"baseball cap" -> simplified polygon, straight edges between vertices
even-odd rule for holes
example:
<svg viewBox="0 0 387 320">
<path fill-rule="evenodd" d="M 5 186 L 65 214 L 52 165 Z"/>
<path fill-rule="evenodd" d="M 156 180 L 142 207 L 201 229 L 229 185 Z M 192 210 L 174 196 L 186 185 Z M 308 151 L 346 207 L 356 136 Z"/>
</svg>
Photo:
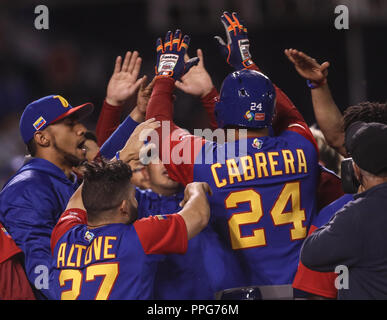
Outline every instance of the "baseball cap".
<svg viewBox="0 0 387 320">
<path fill-rule="evenodd" d="M 21 135 L 26 145 L 33 137 L 35 132 L 43 130 L 48 126 L 70 115 L 75 114 L 77 115 L 79 119 L 83 119 L 92 113 L 94 107 L 92 103 L 87 103 L 74 107 L 71 106 L 66 99 L 59 95 L 50 95 L 37 100 L 27 105 L 21 117 L 19 126 Z"/>
<path fill-rule="evenodd" d="M 350 125 L 346 131 L 345 136 L 345 145 L 348 152 L 351 156 L 354 162 L 362 169 L 370 173 L 377 175 L 387 170 L 387 125 L 375 122 L 369 123 L 358 121 Z"/>
</svg>

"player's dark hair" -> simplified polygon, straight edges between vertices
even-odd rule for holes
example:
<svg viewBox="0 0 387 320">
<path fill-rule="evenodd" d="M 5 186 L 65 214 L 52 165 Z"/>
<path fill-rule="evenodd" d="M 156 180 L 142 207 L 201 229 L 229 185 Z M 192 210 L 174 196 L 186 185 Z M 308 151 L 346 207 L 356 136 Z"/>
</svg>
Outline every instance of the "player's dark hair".
<svg viewBox="0 0 387 320">
<path fill-rule="evenodd" d="M 115 161 L 101 159 L 94 161 L 85 163 L 82 169 L 84 173 L 82 193 L 82 199 L 86 210 L 88 214 L 88 219 L 93 220 L 98 217 L 101 212 L 112 210 L 120 205 L 123 200 L 127 200 L 128 194 L 128 190 L 130 186 L 130 180 L 132 176 L 132 172 L 130 166 L 123 162 L 114 160 Z"/>
<path fill-rule="evenodd" d="M 85 132 L 84 137 L 87 140 L 91 140 L 97 143 L 97 138 L 96 134 L 92 131 L 89 130 Z"/>
<path fill-rule="evenodd" d="M 356 105 L 349 107 L 344 111 L 343 130 L 346 131 L 349 126 L 353 123 L 357 121 L 367 122 L 365 123 L 376 122 L 381 123 L 387 125 L 387 103 L 367 102 L 363 102 Z"/>
</svg>

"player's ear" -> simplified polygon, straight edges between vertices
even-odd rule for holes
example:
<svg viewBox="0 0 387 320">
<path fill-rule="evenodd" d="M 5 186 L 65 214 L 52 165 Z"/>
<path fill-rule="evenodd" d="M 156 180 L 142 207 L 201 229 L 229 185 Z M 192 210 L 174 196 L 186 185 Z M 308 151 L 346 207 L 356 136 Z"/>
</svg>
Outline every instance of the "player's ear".
<svg viewBox="0 0 387 320">
<path fill-rule="evenodd" d="M 362 174 L 360 169 L 354 161 L 352 161 L 352 164 L 354 172 L 356 178 L 360 183 L 361 185 L 362 183 Z"/>
<path fill-rule="evenodd" d="M 125 218 L 130 217 L 130 208 L 129 201 L 125 199 L 125 200 L 122 201 L 120 206 L 119 207 L 119 211 L 122 218 Z"/>
<path fill-rule="evenodd" d="M 134 197 L 135 204 L 130 200 L 123 200 L 119 208 L 119 210 L 122 220 L 126 222 L 125 223 L 129 224 L 134 222 L 137 218 L 137 201 Z"/>
<path fill-rule="evenodd" d="M 36 131 L 33 138 L 36 145 L 41 147 L 45 148 L 49 147 L 51 142 L 51 138 L 47 130 L 43 130 L 45 131 Z"/>
</svg>

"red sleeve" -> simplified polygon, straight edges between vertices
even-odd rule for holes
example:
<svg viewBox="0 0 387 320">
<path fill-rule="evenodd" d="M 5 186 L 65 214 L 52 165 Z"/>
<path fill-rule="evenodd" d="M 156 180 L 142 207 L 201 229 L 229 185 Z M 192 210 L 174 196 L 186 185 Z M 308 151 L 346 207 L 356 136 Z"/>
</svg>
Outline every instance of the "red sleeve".
<svg viewBox="0 0 387 320">
<path fill-rule="evenodd" d="M 322 168 L 320 172 L 319 182 L 317 194 L 317 208 L 319 212 L 323 208 L 344 195 L 344 192 L 342 188 L 342 183 L 340 178 L 336 175 Z"/>
<path fill-rule="evenodd" d="M 292 286 L 297 289 L 316 295 L 328 298 L 335 299 L 337 298 L 337 290 L 335 286 L 335 280 L 338 275 L 333 272 L 319 272 L 309 269 L 300 262 L 299 263 L 297 272 Z M 318 228 L 312 225 L 308 235 L 314 232 Z"/>
<path fill-rule="evenodd" d="M 307 124 L 302 116 L 293 103 L 289 98 L 281 89 L 274 85 L 276 92 L 276 97 L 275 116 L 272 125 L 275 135 L 280 135 L 283 131 L 288 130 L 296 132 L 302 135 L 312 143 L 318 152 L 317 143 Z M 256 71 L 263 72 L 254 64 L 252 64 L 249 69 L 256 70 Z"/>
<path fill-rule="evenodd" d="M 16 244 L 2 224 L 0 222 L 0 263 L 1 263 L 13 256 L 21 252 L 21 250 Z"/>
<path fill-rule="evenodd" d="M 194 181 L 194 166 L 196 157 L 197 157 L 206 141 L 203 138 L 189 134 L 186 130 L 179 128 L 174 130 L 171 135 L 162 142 L 162 151 L 160 155 L 160 158 L 166 169 L 170 178 L 184 185 L 184 186 Z"/>
<path fill-rule="evenodd" d="M 218 128 L 218 126 L 214 113 L 216 100 L 219 96 L 218 92 L 214 86 L 211 91 L 205 96 L 201 98 L 201 102 L 206 111 L 207 114 L 209 118 L 210 123 L 210 127 L 213 131 L 214 130 Z"/>
<path fill-rule="evenodd" d="M 166 168 L 171 179 L 179 182 L 185 185 L 193 181 L 193 172 L 195 160 L 205 142 L 205 140 L 197 136 L 192 135 L 187 131 L 177 126 L 173 121 L 173 103 L 172 94 L 175 86 L 173 79 L 164 77 L 156 80 L 147 109 L 146 115 L 146 119 L 154 118 L 161 122 L 161 127 L 156 130 L 158 134 L 159 139 L 158 143 L 159 147 L 159 157 Z"/>
<path fill-rule="evenodd" d="M 14 255 L 9 259 L 0 263 L 0 300 L 36 300 L 32 289 L 21 263 L 19 259 L 19 255 Z"/>
<path fill-rule="evenodd" d="M 122 112 L 122 107 L 118 106 L 113 106 L 104 101 L 97 123 L 96 128 L 96 134 L 99 146 L 102 146 L 103 144 L 111 135 L 119 125 Z"/>
<path fill-rule="evenodd" d="M 136 221 L 133 225 L 137 233 L 145 253 L 148 254 L 160 254 L 177 253 L 182 254 L 186 252 L 188 245 L 187 229 L 183 218 L 178 214 L 171 214 L 167 215 L 158 215 L 145 218 Z"/>
<path fill-rule="evenodd" d="M 81 224 L 87 224 L 87 215 L 86 211 L 76 208 L 66 210 L 63 214 L 62 214 L 52 232 L 51 237 L 51 249 L 53 253 L 56 244 L 63 235 L 69 230 L 75 226 Z"/>
<path fill-rule="evenodd" d="M 172 94 L 174 90 L 175 86 L 175 81 L 173 78 L 165 77 L 156 78 L 156 79 L 148 105 L 146 113 L 146 120 L 153 118 L 159 121 L 173 121 L 173 101 Z"/>
</svg>

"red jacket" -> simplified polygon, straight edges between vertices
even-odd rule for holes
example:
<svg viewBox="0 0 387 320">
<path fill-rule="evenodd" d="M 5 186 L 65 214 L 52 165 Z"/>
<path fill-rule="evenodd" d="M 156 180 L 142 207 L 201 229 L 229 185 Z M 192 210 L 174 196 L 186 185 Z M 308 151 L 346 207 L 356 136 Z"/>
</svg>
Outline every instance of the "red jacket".
<svg viewBox="0 0 387 320">
<path fill-rule="evenodd" d="M 0 222 L 0 300 L 36 300 L 30 284 L 27 279 L 26 275 L 21 262 L 22 252 L 17 246 L 2 224 Z"/>
</svg>

